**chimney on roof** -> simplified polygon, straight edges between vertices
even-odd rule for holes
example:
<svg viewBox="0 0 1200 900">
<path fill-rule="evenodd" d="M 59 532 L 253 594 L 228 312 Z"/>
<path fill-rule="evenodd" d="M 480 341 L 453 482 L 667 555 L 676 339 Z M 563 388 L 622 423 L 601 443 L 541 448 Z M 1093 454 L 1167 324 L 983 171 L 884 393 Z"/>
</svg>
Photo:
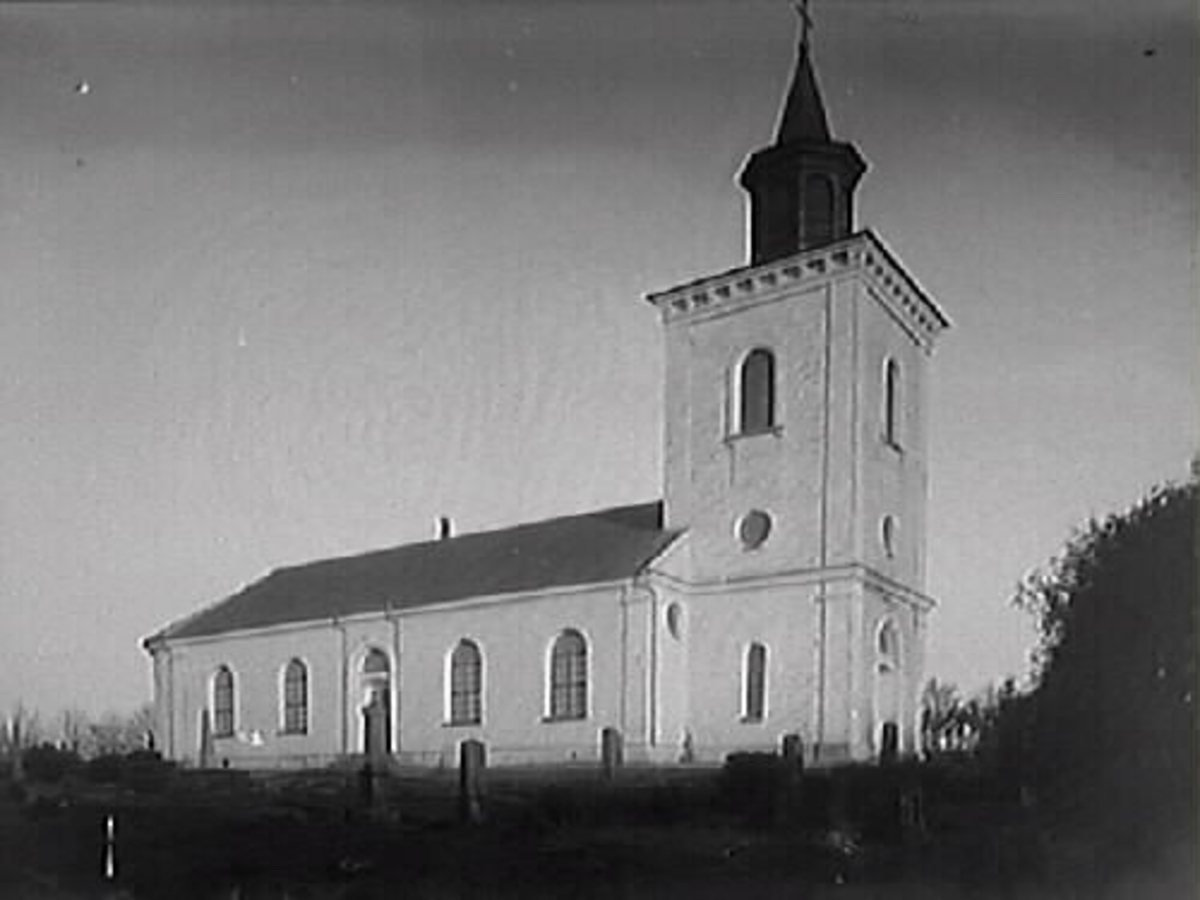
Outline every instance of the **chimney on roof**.
<svg viewBox="0 0 1200 900">
<path fill-rule="evenodd" d="M 446 540 L 453 537 L 453 523 L 450 517 L 444 516 L 439 516 L 437 520 L 437 540 Z"/>
</svg>

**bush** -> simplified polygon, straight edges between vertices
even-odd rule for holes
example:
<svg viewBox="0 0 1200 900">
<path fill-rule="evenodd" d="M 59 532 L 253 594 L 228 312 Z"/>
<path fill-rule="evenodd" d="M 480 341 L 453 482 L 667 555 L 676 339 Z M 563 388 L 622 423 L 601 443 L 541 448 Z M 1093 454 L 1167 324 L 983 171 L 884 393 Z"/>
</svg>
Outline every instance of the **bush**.
<svg viewBox="0 0 1200 900">
<path fill-rule="evenodd" d="M 114 754 L 104 754 L 86 762 L 83 773 L 85 778 L 93 783 L 106 784 L 116 784 L 121 781 L 122 767 L 122 758 Z"/>
<path fill-rule="evenodd" d="M 164 761 L 156 751 L 138 750 L 127 754 L 105 754 L 88 761 L 84 769 L 84 776 L 93 783 L 126 786 L 136 791 L 153 792 L 164 788 L 174 768 L 172 763 Z"/>
<path fill-rule="evenodd" d="M 25 750 L 22 755 L 22 763 L 26 777 L 31 781 L 39 783 L 54 784 L 60 783 L 67 774 L 80 766 L 82 761 L 78 753 L 71 750 L 60 749 L 49 743 L 44 743 Z"/>
<path fill-rule="evenodd" d="M 756 752 L 740 752 L 728 755 L 721 772 L 718 791 L 722 806 L 728 811 L 742 815 L 755 824 L 766 824 L 776 820 L 786 813 L 797 792 L 800 775 L 799 768 L 774 753 Z"/>
<path fill-rule="evenodd" d="M 148 793 L 159 792 L 166 788 L 175 770 L 175 764 L 162 758 L 158 751 L 138 750 L 130 753 L 124 757 L 123 765 L 122 782 L 135 791 Z"/>
</svg>

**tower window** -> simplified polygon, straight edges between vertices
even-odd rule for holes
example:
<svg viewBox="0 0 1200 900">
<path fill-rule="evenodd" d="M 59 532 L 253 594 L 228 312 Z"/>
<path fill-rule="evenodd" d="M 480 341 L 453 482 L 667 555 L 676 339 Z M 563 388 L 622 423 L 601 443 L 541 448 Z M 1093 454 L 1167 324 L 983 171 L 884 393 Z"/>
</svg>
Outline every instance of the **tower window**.
<svg viewBox="0 0 1200 900">
<path fill-rule="evenodd" d="M 894 359 L 889 358 L 884 365 L 882 418 L 883 436 L 885 442 L 896 449 L 900 449 L 900 417 L 901 413 L 900 402 L 900 373 L 899 366 Z"/>
<path fill-rule="evenodd" d="M 740 370 L 738 384 L 738 410 L 737 420 L 738 432 L 745 435 L 761 433 L 771 430 L 775 424 L 775 359 L 772 352 L 764 348 L 756 348 L 749 353 L 743 361 Z"/>
<path fill-rule="evenodd" d="M 750 722 L 762 721 L 765 717 L 766 695 L 766 674 L 767 652 L 765 646 L 759 643 L 752 643 L 747 650 L 745 663 L 743 720 Z"/>
<path fill-rule="evenodd" d="M 818 246 L 831 242 L 834 238 L 834 193 L 832 184 L 829 178 L 823 175 L 809 175 L 804 180 L 802 238 L 801 246 L 805 248 Z"/>
<path fill-rule="evenodd" d="M 754 509 L 748 512 L 737 522 L 737 535 L 744 549 L 749 550 L 756 549 L 764 543 L 769 535 L 772 527 L 772 520 L 769 514 L 761 510 Z"/>
<path fill-rule="evenodd" d="M 667 607 L 666 614 L 666 622 L 669 634 L 676 640 L 681 640 L 683 631 L 683 610 L 681 606 L 678 602 L 674 602 Z"/>
<path fill-rule="evenodd" d="M 456 725 L 479 724 L 482 719 L 482 674 L 483 668 L 481 651 L 473 641 L 463 639 L 456 647 L 451 655 L 450 666 L 450 723 Z"/>
<path fill-rule="evenodd" d="M 880 532 L 881 543 L 885 556 L 890 559 L 895 557 L 896 543 L 896 522 L 893 516 L 889 515 L 885 515 L 881 521 Z"/>
<path fill-rule="evenodd" d="M 899 641 L 895 624 L 889 619 L 883 622 L 878 631 L 876 640 L 878 661 L 882 665 L 895 666 L 898 659 L 898 647 Z"/>
</svg>

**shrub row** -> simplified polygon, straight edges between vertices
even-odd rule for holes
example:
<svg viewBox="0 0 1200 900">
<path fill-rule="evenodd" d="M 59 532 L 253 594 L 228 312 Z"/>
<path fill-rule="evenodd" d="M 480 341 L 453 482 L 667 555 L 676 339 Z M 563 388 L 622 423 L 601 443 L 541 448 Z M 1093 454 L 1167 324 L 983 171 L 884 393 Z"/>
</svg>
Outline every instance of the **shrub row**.
<svg viewBox="0 0 1200 900">
<path fill-rule="evenodd" d="M 157 751 L 138 750 L 125 754 L 106 754 L 85 761 L 77 752 L 47 743 L 25 749 L 22 755 L 22 767 L 26 778 L 31 782 L 45 784 L 59 784 L 69 777 L 76 777 L 91 783 L 120 785 L 141 791 L 157 791 L 165 787 L 175 766 L 164 760 Z"/>
</svg>

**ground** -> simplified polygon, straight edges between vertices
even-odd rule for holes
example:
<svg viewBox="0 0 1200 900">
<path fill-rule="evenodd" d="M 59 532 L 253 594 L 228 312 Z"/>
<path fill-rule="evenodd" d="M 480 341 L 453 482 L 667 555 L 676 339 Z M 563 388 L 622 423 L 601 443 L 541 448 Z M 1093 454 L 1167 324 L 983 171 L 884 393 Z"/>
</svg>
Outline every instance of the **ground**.
<svg viewBox="0 0 1200 900">
<path fill-rule="evenodd" d="M 593 768 L 547 774 L 544 770 L 488 774 L 484 822 L 472 825 L 459 822 L 456 773 L 393 775 L 374 783 L 369 797 L 357 773 L 328 771 L 267 777 L 231 772 L 191 773 L 140 789 L 73 779 L 53 787 L 5 786 L 0 804 L 0 897 L 45 900 L 191 898 L 379 898 L 397 896 L 460 900 L 474 897 L 687 898 L 695 900 L 743 895 L 765 898 L 967 897 L 982 898 L 1132 897 L 1144 900 L 1190 896 L 1194 892 L 1183 872 L 1160 869 L 1098 885 L 1089 879 L 1093 861 L 1072 856 L 1069 839 L 1051 849 L 1019 805 L 979 797 L 927 806 L 921 829 L 865 828 L 794 810 L 710 770 L 669 773 L 627 770 L 613 783 Z M 111 814 L 115 821 L 114 878 L 104 878 L 105 820 Z M 827 803 L 827 787 L 810 775 L 804 786 L 809 806 Z M 860 804 L 849 816 L 870 819 Z"/>
</svg>

